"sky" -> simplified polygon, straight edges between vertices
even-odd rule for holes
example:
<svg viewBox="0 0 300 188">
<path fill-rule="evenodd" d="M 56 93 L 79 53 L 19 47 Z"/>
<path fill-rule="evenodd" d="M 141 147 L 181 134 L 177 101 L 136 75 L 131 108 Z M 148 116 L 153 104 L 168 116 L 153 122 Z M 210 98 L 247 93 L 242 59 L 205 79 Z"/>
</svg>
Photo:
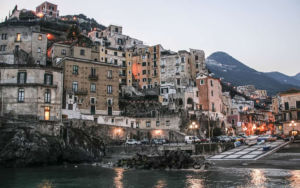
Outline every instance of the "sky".
<svg viewBox="0 0 300 188">
<path fill-rule="evenodd" d="M 250 67 L 262 72 L 278 71 L 288 75 L 292 76 L 300 72 L 300 0 L 162 0 L 152 0 L 148 1 L 142 0 L 91 0 L 87 1 L 71 0 L 48 0 L 57 5 L 61 15 L 74 14 L 84 14 L 90 18 L 94 18 L 97 22 L 107 26 L 110 24 L 122 25 L 123 29 L 123 34 L 128 35 L 134 38 L 141 40 L 150 45 L 161 44 L 165 49 L 169 49 L 173 51 L 184 50 L 191 48 L 204 50 L 207 57 L 214 52 L 219 51 L 225 52 Z M 40 5 L 43 1 L 32 0 L 28 1 L 20 0 L 1 0 L 0 13 L 0 21 L 3 21 L 6 15 L 18 4 L 18 9 L 24 8 L 34 11 L 36 6 Z"/>
</svg>

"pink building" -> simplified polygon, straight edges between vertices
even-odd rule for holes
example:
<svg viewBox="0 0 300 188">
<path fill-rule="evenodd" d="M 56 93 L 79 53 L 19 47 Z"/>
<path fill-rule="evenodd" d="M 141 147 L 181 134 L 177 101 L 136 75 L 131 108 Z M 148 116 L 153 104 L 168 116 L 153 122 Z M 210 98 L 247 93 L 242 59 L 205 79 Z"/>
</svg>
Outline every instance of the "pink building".
<svg viewBox="0 0 300 188">
<path fill-rule="evenodd" d="M 36 7 L 36 15 L 40 17 L 45 16 L 43 15 L 48 15 L 50 17 L 55 17 L 55 18 L 59 17 L 59 11 L 57 9 L 58 6 L 52 3 L 46 1 L 40 5 Z"/>
</svg>

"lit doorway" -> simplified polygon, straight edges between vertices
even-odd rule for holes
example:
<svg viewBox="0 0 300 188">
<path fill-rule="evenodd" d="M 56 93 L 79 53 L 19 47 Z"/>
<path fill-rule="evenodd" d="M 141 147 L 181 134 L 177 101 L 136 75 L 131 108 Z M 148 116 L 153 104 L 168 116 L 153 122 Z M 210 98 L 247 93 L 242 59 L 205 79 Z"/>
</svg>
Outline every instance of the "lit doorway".
<svg viewBox="0 0 300 188">
<path fill-rule="evenodd" d="M 48 120 L 49 122 L 50 118 L 50 107 L 45 107 L 45 113 L 44 111 L 45 120 Z"/>
</svg>

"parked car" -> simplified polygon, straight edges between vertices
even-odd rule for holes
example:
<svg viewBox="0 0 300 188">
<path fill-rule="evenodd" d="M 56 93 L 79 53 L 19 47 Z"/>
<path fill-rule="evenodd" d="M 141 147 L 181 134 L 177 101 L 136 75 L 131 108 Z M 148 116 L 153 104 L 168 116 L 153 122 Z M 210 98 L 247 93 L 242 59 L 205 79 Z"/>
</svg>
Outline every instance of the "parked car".
<svg viewBox="0 0 300 188">
<path fill-rule="evenodd" d="M 201 141 L 198 137 L 194 136 L 185 136 L 185 142 L 188 143 L 195 143 L 193 142 L 197 143 L 200 143 Z"/>
<path fill-rule="evenodd" d="M 161 140 L 157 139 L 151 139 L 151 142 L 149 142 L 153 145 L 162 145 L 163 143 Z"/>
<path fill-rule="evenodd" d="M 231 142 L 236 142 L 237 138 L 233 136 L 229 136 L 229 137 L 231 140 Z"/>
<path fill-rule="evenodd" d="M 161 139 L 157 139 L 161 142 L 163 143 L 161 144 L 165 144 L 169 142 L 165 139 L 163 138 L 159 138 Z"/>
<path fill-rule="evenodd" d="M 150 140 L 148 138 L 144 138 L 146 139 L 141 140 L 141 144 L 144 145 L 149 145 L 150 144 Z"/>
<path fill-rule="evenodd" d="M 283 139 L 284 137 L 284 135 L 278 134 L 274 134 L 271 136 L 276 137 L 278 138 L 276 139 Z"/>
<path fill-rule="evenodd" d="M 231 142 L 231 139 L 229 137 L 225 136 L 221 136 L 222 140 L 221 138 L 221 142 Z"/>
<path fill-rule="evenodd" d="M 199 138 L 201 142 L 209 142 L 209 138 L 205 138 L 201 137 Z"/>
<path fill-rule="evenodd" d="M 221 136 L 216 136 L 211 138 L 211 142 L 221 142 L 222 138 Z"/>
<path fill-rule="evenodd" d="M 125 145 L 140 145 L 141 143 L 141 142 L 134 139 L 130 139 L 126 141 Z"/>
</svg>

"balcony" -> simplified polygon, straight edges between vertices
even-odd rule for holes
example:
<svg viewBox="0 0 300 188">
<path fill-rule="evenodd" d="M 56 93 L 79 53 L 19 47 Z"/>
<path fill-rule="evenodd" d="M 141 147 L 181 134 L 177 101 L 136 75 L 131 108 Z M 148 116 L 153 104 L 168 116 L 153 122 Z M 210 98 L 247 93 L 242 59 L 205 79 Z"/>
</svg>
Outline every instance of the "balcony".
<svg viewBox="0 0 300 188">
<path fill-rule="evenodd" d="M 110 100 L 109 100 L 105 103 L 109 106 L 115 105 L 114 104 L 114 102 Z"/>
<path fill-rule="evenodd" d="M 120 65 L 121 68 L 126 68 L 128 66 L 125 64 Z"/>
<path fill-rule="evenodd" d="M 157 65 L 153 65 L 155 66 L 153 66 L 151 67 L 155 69 L 158 68 Z"/>
<path fill-rule="evenodd" d="M 89 79 L 92 80 L 98 80 L 98 75 L 89 75 Z"/>
<path fill-rule="evenodd" d="M 124 72 L 123 74 L 119 74 L 120 77 L 126 77 L 126 74 Z"/>
<path fill-rule="evenodd" d="M 165 64 L 163 64 L 159 65 L 163 68 L 165 67 Z"/>
<path fill-rule="evenodd" d="M 177 72 L 174 74 L 179 75 L 180 75 L 180 72 Z"/>
<path fill-rule="evenodd" d="M 157 77 L 159 75 L 157 74 L 152 74 L 153 77 Z"/>
<path fill-rule="evenodd" d="M 20 37 L 19 39 L 16 37 L 15 36 L 14 42 L 22 42 L 22 39 Z"/>
<path fill-rule="evenodd" d="M 176 62 L 175 66 L 180 66 L 180 63 L 178 62 Z"/>
<path fill-rule="evenodd" d="M 86 89 L 76 89 L 70 88 L 66 88 L 63 90 L 70 92 L 72 92 L 77 95 L 87 95 L 88 94 L 88 90 Z"/>
<path fill-rule="evenodd" d="M 91 105 L 97 105 L 97 101 L 92 102 L 91 100 L 89 103 Z"/>
</svg>

